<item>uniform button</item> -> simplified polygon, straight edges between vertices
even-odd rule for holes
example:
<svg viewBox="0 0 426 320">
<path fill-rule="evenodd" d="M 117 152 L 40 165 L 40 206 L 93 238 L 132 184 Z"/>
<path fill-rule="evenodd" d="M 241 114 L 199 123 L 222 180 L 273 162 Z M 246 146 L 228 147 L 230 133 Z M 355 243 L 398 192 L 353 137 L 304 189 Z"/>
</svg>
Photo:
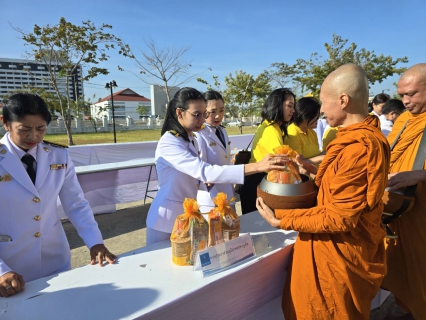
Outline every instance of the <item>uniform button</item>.
<svg viewBox="0 0 426 320">
<path fill-rule="evenodd" d="M 7 151 L 4 149 L 3 148 L 0 152 L 1 154 L 5 154 Z"/>
<path fill-rule="evenodd" d="M 37 232 L 33 235 L 38 238 L 39 237 L 41 236 L 41 233 L 39 232 Z"/>
<path fill-rule="evenodd" d="M 38 215 L 34 217 L 34 220 L 38 221 L 42 218 L 40 217 L 42 216 Z"/>
<path fill-rule="evenodd" d="M 40 200 L 38 197 L 34 197 L 33 200 L 33 202 L 37 203 L 41 201 Z"/>
<path fill-rule="evenodd" d="M 225 157 L 227 160 L 228 156 L 228 155 L 226 155 Z"/>
</svg>

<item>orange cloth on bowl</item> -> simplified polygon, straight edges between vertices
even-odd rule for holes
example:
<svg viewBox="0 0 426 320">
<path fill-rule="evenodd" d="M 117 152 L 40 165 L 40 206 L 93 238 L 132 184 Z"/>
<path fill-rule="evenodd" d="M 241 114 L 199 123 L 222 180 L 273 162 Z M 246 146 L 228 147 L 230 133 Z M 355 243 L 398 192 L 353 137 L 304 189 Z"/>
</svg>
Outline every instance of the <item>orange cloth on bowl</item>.
<svg viewBox="0 0 426 320">
<path fill-rule="evenodd" d="M 388 273 L 385 278 L 382 286 L 390 291 L 404 304 L 409 308 L 415 319 L 426 319 L 426 277 L 424 273 L 426 265 L 426 182 L 422 182 L 417 185 L 415 196 L 416 200 L 412 209 L 404 214 L 389 225 L 391 229 L 398 235 L 398 240 L 386 240 L 386 249 L 388 265 Z M 411 171 L 416 156 L 426 123 L 426 112 L 414 117 L 410 112 L 406 111 L 397 119 L 388 138 L 389 144 L 394 141 L 404 124 L 409 120 L 409 122 L 392 152 L 390 172 Z"/>
<path fill-rule="evenodd" d="M 371 301 L 377 293 L 386 271 L 384 242 L 385 232 L 381 225 L 381 217 L 383 206 L 381 199 L 387 184 L 387 173 L 389 169 L 390 150 L 386 139 L 381 132 L 378 118 L 368 116 L 363 122 L 340 129 L 335 140 L 330 143 L 325 157 L 319 168 L 316 180 L 319 190 L 317 198 L 318 206 L 308 209 L 276 210 L 277 218 L 281 218 L 281 228 L 287 230 L 298 230 L 299 234 L 294 247 L 294 253 L 283 294 L 283 309 L 286 320 L 299 319 L 369 319 Z"/>
</svg>

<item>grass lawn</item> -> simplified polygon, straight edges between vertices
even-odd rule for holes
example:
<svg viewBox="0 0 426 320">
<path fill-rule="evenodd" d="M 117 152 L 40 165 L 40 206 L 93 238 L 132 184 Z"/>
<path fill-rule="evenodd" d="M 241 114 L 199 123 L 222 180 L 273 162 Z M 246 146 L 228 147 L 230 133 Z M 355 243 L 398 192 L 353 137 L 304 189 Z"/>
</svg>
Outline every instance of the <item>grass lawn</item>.
<svg viewBox="0 0 426 320">
<path fill-rule="evenodd" d="M 161 135 L 161 130 L 139 130 L 135 131 L 124 131 L 116 132 L 116 137 L 117 143 L 128 142 L 153 141 L 158 141 Z M 113 143 L 113 132 L 100 132 L 98 133 L 76 133 L 72 135 L 73 139 L 75 145 L 96 144 L 109 143 Z M 64 145 L 68 145 L 68 139 L 66 134 L 55 134 L 53 135 L 46 135 L 45 140 Z M 225 129 L 229 135 L 239 135 L 240 133 L 238 127 L 230 127 Z M 255 133 L 257 128 L 249 127 L 243 127 L 243 134 Z"/>
</svg>

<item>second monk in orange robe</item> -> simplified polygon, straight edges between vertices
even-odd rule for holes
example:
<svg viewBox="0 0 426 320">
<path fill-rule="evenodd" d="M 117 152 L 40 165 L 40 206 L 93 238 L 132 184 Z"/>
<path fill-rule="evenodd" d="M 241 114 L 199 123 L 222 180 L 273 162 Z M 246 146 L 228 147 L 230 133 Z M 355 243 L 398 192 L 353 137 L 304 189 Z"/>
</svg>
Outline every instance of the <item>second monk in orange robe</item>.
<svg viewBox="0 0 426 320">
<path fill-rule="evenodd" d="M 384 242 L 385 232 L 381 225 L 381 216 L 383 209 L 381 198 L 387 183 L 390 153 L 389 146 L 380 129 L 380 123 L 377 117 L 368 115 L 367 109 L 368 95 L 368 82 L 362 69 L 358 65 L 348 64 L 337 69 L 326 78 L 322 87 L 320 97 L 322 104 L 321 109 L 331 126 L 341 126 L 335 140 L 331 142 L 317 173 L 315 182 L 319 188 L 316 207 L 310 209 L 276 210 L 275 216 L 270 208 L 265 205 L 262 199 L 258 198 L 257 206 L 261 215 L 272 225 L 287 230 L 298 230 L 299 234 L 294 247 L 293 260 L 289 268 L 287 279 L 283 294 L 283 312 L 286 320 L 299 319 L 369 319 L 371 302 L 377 293 L 386 271 Z"/>
</svg>

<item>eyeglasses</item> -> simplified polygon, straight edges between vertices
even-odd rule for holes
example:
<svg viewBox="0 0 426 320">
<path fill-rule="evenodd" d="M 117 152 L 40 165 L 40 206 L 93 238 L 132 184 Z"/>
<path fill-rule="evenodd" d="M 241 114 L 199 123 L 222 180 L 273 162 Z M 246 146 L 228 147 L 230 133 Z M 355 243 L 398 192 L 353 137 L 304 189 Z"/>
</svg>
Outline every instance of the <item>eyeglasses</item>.
<svg viewBox="0 0 426 320">
<path fill-rule="evenodd" d="M 206 110 L 204 113 L 196 113 L 196 114 L 189 112 L 191 111 L 181 109 L 180 107 L 179 110 L 180 108 L 183 112 L 187 112 L 193 116 L 198 120 L 201 120 L 202 118 L 207 119 L 209 116 L 209 114 Z"/>
</svg>

